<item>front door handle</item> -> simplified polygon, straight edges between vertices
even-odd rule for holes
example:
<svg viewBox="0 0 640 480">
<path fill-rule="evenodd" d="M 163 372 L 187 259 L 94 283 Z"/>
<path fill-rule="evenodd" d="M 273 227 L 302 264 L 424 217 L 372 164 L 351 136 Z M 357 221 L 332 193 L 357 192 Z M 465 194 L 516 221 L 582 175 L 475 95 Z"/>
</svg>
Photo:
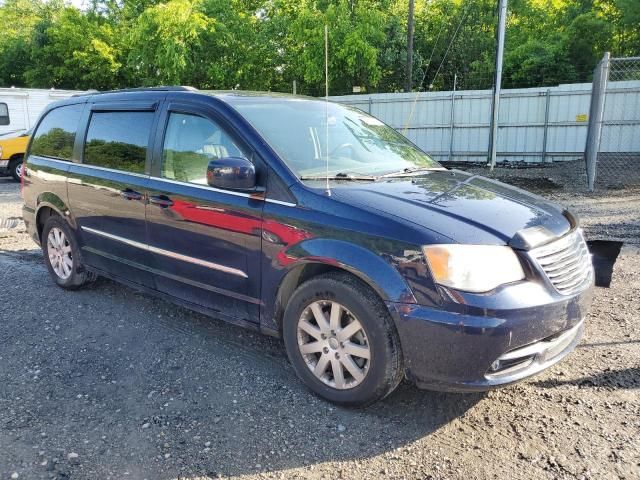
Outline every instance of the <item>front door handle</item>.
<svg viewBox="0 0 640 480">
<path fill-rule="evenodd" d="M 122 191 L 121 192 L 121 196 L 127 200 L 140 200 L 144 197 L 141 193 L 131 190 L 133 189 L 128 188 Z"/>
<path fill-rule="evenodd" d="M 149 203 L 159 206 L 162 208 L 166 208 L 174 205 L 174 203 L 168 196 L 164 195 L 160 195 L 158 196 L 150 196 L 149 199 Z"/>
</svg>

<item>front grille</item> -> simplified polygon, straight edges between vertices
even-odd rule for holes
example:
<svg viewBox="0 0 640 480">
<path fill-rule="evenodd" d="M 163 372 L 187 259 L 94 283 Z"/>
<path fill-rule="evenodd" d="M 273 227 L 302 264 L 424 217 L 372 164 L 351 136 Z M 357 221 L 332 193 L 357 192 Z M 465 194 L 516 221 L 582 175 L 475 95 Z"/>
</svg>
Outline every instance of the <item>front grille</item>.
<svg viewBox="0 0 640 480">
<path fill-rule="evenodd" d="M 531 250 L 530 254 L 546 274 L 548 278 L 558 292 L 567 296 L 580 290 L 591 281 L 593 268 L 589 252 L 581 231 L 579 229 L 549 244 Z"/>
</svg>

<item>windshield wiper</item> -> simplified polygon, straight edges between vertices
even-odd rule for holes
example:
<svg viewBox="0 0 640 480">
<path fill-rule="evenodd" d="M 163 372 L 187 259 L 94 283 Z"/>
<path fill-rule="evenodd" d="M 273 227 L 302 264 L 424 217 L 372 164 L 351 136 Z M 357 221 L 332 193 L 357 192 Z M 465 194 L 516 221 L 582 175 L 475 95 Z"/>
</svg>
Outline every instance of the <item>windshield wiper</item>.
<svg viewBox="0 0 640 480">
<path fill-rule="evenodd" d="M 305 176 L 301 176 L 300 179 L 304 181 L 322 180 L 326 180 L 328 177 L 328 180 L 353 181 L 374 181 L 378 177 L 371 176 L 357 175 L 341 172 L 334 175 L 327 176 L 325 175 Z"/>
<path fill-rule="evenodd" d="M 441 171 L 447 169 L 443 167 L 416 167 L 414 168 L 406 168 L 400 171 L 390 173 L 382 175 L 376 178 L 383 178 L 396 177 L 409 176 L 415 173 L 418 173 L 424 171 Z"/>
</svg>

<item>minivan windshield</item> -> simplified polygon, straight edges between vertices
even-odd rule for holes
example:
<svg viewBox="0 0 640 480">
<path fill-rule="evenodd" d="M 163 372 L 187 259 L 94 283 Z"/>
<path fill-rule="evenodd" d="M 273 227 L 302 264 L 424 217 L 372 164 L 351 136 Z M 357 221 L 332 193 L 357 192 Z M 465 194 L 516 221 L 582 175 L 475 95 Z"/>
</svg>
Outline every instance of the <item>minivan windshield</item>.
<svg viewBox="0 0 640 480">
<path fill-rule="evenodd" d="M 295 174 L 303 180 L 321 179 L 326 176 L 327 151 L 329 177 L 338 180 L 374 179 L 384 175 L 405 174 L 425 169 L 439 169 L 443 167 L 399 133 L 379 120 L 357 109 L 321 100 L 287 97 L 268 97 L 231 95 L 225 98 L 258 131 Z"/>
</svg>

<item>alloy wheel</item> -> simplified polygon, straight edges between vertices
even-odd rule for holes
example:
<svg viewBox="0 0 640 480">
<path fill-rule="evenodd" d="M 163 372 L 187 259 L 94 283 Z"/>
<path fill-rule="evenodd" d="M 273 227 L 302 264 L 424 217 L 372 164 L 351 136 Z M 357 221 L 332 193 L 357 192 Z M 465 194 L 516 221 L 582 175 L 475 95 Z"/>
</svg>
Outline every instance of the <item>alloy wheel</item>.
<svg viewBox="0 0 640 480">
<path fill-rule="evenodd" d="M 73 266 L 73 260 L 71 246 L 63 231 L 55 226 L 49 232 L 47 239 L 47 250 L 50 263 L 53 270 L 57 276 L 64 280 L 68 279 L 71 275 Z"/>
<path fill-rule="evenodd" d="M 298 347 L 308 367 L 319 380 L 331 387 L 342 390 L 353 388 L 362 383 L 368 372 L 371 359 L 371 349 L 364 329 L 361 323 L 351 312 L 338 302 L 330 301 L 316 301 L 306 307 L 299 318 L 297 331 Z"/>
</svg>

